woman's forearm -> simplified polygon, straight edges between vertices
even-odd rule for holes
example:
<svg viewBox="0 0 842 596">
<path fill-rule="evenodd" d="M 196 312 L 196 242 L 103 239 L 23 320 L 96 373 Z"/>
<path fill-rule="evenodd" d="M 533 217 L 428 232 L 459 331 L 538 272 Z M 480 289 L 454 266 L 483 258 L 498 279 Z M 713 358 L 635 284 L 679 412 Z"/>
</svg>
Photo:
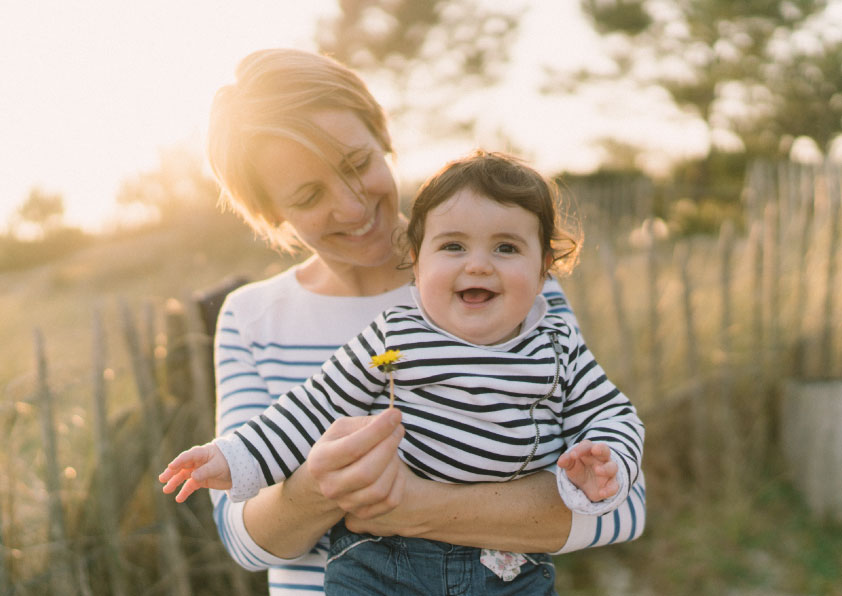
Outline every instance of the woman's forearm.
<svg viewBox="0 0 842 596">
<path fill-rule="evenodd" d="M 350 516 L 346 520 L 350 529 L 375 534 L 395 534 L 418 537 L 469 546 L 519 552 L 556 552 L 565 545 L 570 530 L 571 514 L 559 496 L 555 476 L 548 472 L 540 472 L 518 480 L 506 483 L 487 483 L 456 485 L 440 483 L 413 478 L 407 486 L 406 493 L 408 497 L 401 507 L 389 514 L 369 520 L 360 520 Z"/>
<path fill-rule="evenodd" d="M 327 499 L 320 493 L 305 464 L 283 483 L 268 487 L 260 491 L 258 495 L 246 502 L 243 512 L 243 520 L 247 531 L 254 541 L 261 547 L 279 558 L 292 559 L 307 553 L 315 544 L 345 513 L 334 502 Z"/>
</svg>

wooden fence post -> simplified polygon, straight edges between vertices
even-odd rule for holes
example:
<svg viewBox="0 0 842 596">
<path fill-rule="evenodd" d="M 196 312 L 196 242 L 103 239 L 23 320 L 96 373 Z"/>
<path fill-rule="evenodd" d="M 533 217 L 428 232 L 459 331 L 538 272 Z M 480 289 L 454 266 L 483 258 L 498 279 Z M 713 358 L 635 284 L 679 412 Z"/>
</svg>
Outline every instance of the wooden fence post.
<svg viewBox="0 0 842 596">
<path fill-rule="evenodd" d="M 621 284 L 617 274 L 616 264 L 610 242 L 611 241 L 602 242 L 602 248 L 600 252 L 610 283 L 612 299 L 618 328 L 618 336 L 620 340 L 619 352 L 626 357 L 621 358 L 624 369 L 622 373 L 623 377 L 632 388 L 628 393 L 637 394 L 639 387 L 635 365 L 633 358 L 634 348 L 623 304 Z"/>
<path fill-rule="evenodd" d="M 184 309 L 186 332 L 185 336 L 187 349 L 190 374 L 192 380 L 191 395 L 192 404 L 196 418 L 198 422 L 197 427 L 201 440 L 208 441 L 214 437 L 214 420 L 215 394 L 213 364 L 213 336 L 208 334 L 200 317 L 199 306 L 195 303 L 191 303 L 190 308 Z"/>
<path fill-rule="evenodd" d="M 840 203 L 842 203 L 842 193 L 840 189 L 839 170 L 838 166 L 832 166 L 828 160 L 824 168 L 829 214 L 829 233 L 824 311 L 824 328 L 822 336 L 822 349 L 823 359 L 822 366 L 823 374 L 828 377 L 834 374 L 834 353 L 835 317 L 834 298 L 836 294 L 840 239 Z"/>
<path fill-rule="evenodd" d="M 44 447 L 45 463 L 45 482 L 48 500 L 48 533 L 50 544 L 50 588 L 52 594 L 78 594 L 78 586 L 75 580 L 70 561 L 70 551 L 67 543 L 65 522 L 60 490 L 60 482 L 52 398 L 48 380 L 47 362 L 42 333 L 37 327 L 34 332 L 34 340 L 37 364 L 38 390 L 42 439 Z"/>
<path fill-rule="evenodd" d="M 693 434 L 691 460 L 694 468 L 697 484 L 704 489 L 709 488 L 708 461 L 705 457 L 705 451 L 709 441 L 707 418 L 706 414 L 707 410 L 703 402 L 704 396 L 699 364 L 698 341 L 694 323 L 695 319 L 692 300 L 695 289 L 689 271 L 690 248 L 688 240 L 675 246 L 675 255 L 683 288 L 682 301 L 686 348 L 686 365 L 687 375 L 691 382 L 690 396 L 692 412 Z"/>
<path fill-rule="evenodd" d="M 12 594 L 12 590 L 11 577 L 9 565 L 9 555 L 10 549 L 5 545 L 3 527 L 3 508 L 0 503 L 0 594 Z M 8 440 L 8 435 L 5 436 Z"/>
<path fill-rule="evenodd" d="M 662 371 L 663 363 L 659 332 L 660 320 L 658 313 L 658 286 L 659 270 L 657 247 L 657 240 L 654 219 L 648 219 L 644 225 L 647 235 L 648 244 L 647 251 L 648 304 L 648 331 L 651 341 L 649 359 L 649 367 L 650 404 L 658 399 L 661 386 Z"/>
<path fill-rule="evenodd" d="M 93 427 L 96 458 L 100 472 L 96 477 L 99 483 L 96 487 L 97 499 L 100 509 L 100 519 L 102 534 L 105 544 L 105 560 L 110 582 L 111 593 L 117 596 L 127 596 L 129 592 L 120 542 L 120 530 L 117 509 L 116 495 L 112 488 L 116 486 L 113 465 L 113 453 L 108 428 L 107 401 L 107 390 L 105 382 L 106 361 L 105 363 L 106 343 L 100 309 L 94 311 L 93 324 Z"/>
<path fill-rule="evenodd" d="M 188 335 L 187 325 L 183 306 L 178 300 L 168 299 L 165 305 L 165 324 L 167 340 L 167 349 L 165 361 L 167 391 L 178 401 L 184 403 L 191 399 L 193 379 L 191 374 L 190 353 L 187 339 Z"/>
<path fill-rule="evenodd" d="M 122 303 L 122 310 L 124 337 L 130 356 L 139 395 L 146 419 L 148 447 L 148 463 L 154 474 L 163 469 L 160 453 L 163 438 L 162 423 L 157 400 L 159 396 L 155 384 L 153 371 L 149 370 L 148 360 L 143 353 L 135 324 L 127 305 Z M 149 478 L 150 488 L 154 491 L 162 526 L 161 567 L 161 583 L 166 583 L 169 587 L 169 593 L 179 596 L 191 596 L 188 565 L 180 543 L 180 538 L 173 509 L 174 501 L 168 499 L 158 487 L 157 478 Z"/>
<path fill-rule="evenodd" d="M 765 368 L 766 362 L 764 346 L 763 287 L 764 282 L 763 275 L 764 262 L 763 247 L 763 233 L 762 222 L 753 221 L 749 232 L 748 249 L 751 260 L 751 274 L 752 296 L 751 302 L 752 334 L 752 345 L 760 380 L 765 378 L 766 369 Z"/>
<path fill-rule="evenodd" d="M 771 370 L 779 364 L 779 328 L 781 319 L 779 286 L 781 273 L 779 258 L 779 231 L 777 214 L 778 210 L 777 205 L 769 202 L 764 209 L 764 240 L 763 245 L 764 267 L 764 285 L 766 292 L 765 306 L 767 315 L 766 324 L 766 347 L 767 363 L 766 370 Z"/>
<path fill-rule="evenodd" d="M 720 231 L 720 286 L 721 292 L 720 299 L 721 305 L 719 346 L 720 354 L 718 365 L 720 372 L 720 411 L 718 412 L 724 451 L 724 460 L 725 484 L 728 489 L 735 490 L 739 471 L 739 463 L 735 456 L 739 443 L 735 422 L 736 410 L 734 406 L 733 391 L 733 365 L 730 360 L 734 357 L 731 339 L 732 329 L 732 306 L 733 254 L 735 230 L 731 220 L 725 220 Z"/>
<path fill-rule="evenodd" d="M 813 233 L 814 207 L 814 196 L 805 196 L 799 193 L 801 202 L 796 221 L 798 236 L 794 239 L 797 243 L 796 280 L 793 320 L 793 334 L 794 344 L 793 369 L 796 376 L 803 377 L 807 374 L 805 340 L 803 336 L 808 307 L 807 300 L 807 289 L 808 277 L 807 273 L 808 261 L 808 254 Z"/>
</svg>

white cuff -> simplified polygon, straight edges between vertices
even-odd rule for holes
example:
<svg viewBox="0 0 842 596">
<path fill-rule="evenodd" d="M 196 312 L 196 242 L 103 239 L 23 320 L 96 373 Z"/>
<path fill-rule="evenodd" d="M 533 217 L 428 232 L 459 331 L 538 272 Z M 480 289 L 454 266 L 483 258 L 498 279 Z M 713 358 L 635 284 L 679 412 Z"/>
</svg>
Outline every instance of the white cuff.
<svg viewBox="0 0 842 596">
<path fill-rule="evenodd" d="M 261 488 L 261 475 L 258 464 L 241 439 L 234 434 L 216 438 L 212 441 L 220 450 L 228 463 L 232 483 L 232 487 L 227 492 L 230 499 L 235 502 L 245 501 L 255 496 Z"/>
<path fill-rule="evenodd" d="M 567 540 L 561 549 L 550 554 L 556 555 L 569 553 L 589 548 L 593 545 L 596 534 L 596 528 L 598 516 L 591 516 L 578 513 L 572 511 L 570 529 Z"/>
<path fill-rule="evenodd" d="M 572 512 L 592 516 L 598 516 L 614 510 L 627 498 L 629 489 L 629 482 L 626 468 L 618 455 L 611 451 L 611 457 L 618 465 L 617 480 L 619 486 L 618 491 L 610 498 L 593 503 L 585 494 L 568 479 L 566 471 L 558 466 L 556 470 L 557 486 L 561 497 L 565 504 Z"/>
</svg>

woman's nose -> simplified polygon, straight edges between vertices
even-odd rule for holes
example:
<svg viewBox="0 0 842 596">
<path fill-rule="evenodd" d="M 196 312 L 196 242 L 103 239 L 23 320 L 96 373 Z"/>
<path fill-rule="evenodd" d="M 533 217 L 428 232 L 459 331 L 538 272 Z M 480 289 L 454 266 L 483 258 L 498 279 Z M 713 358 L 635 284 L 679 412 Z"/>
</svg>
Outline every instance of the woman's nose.
<svg viewBox="0 0 842 596">
<path fill-rule="evenodd" d="M 334 202 L 332 211 L 334 219 L 339 222 L 358 222 L 365 217 L 367 209 L 366 199 L 360 185 L 346 184 L 343 182 L 338 182 L 334 196 Z"/>
</svg>

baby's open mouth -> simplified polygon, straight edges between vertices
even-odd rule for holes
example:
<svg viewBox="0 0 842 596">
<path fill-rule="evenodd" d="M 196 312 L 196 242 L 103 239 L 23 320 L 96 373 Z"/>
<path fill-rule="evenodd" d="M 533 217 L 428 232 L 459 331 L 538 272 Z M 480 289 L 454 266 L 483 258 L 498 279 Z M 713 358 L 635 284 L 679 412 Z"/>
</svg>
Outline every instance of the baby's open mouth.
<svg viewBox="0 0 842 596">
<path fill-rule="evenodd" d="M 466 303 L 475 304 L 483 303 L 489 301 L 495 297 L 497 293 L 491 291 L 483 288 L 470 288 L 468 289 L 457 292 L 461 299 Z"/>
</svg>

